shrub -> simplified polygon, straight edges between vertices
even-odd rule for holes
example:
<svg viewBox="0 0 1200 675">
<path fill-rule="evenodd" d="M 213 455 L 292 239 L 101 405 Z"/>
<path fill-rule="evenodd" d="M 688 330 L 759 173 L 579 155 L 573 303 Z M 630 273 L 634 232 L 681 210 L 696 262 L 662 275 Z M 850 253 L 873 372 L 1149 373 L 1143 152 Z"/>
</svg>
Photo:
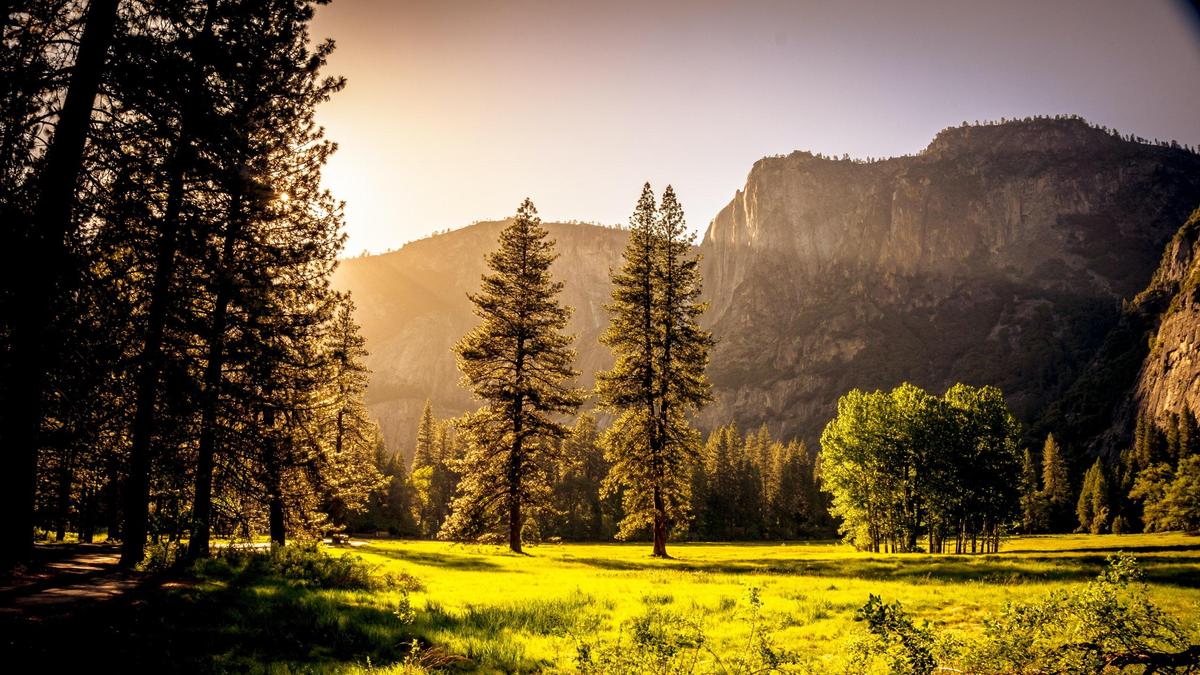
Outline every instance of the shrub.
<svg viewBox="0 0 1200 675">
<path fill-rule="evenodd" d="M 964 658 L 969 671 L 985 673 L 1029 672 L 1062 673 L 1115 671 L 1126 667 L 1143 669 L 1147 672 L 1192 672 L 1200 657 L 1200 647 L 1190 645 L 1189 635 L 1175 618 L 1151 602 L 1140 568 L 1132 556 L 1123 554 L 1111 557 L 1102 573 L 1082 590 L 1056 590 L 1039 602 L 1008 604 L 998 617 L 985 620 L 982 638 L 967 648 Z"/>
<path fill-rule="evenodd" d="M 877 596 L 872 594 L 865 605 L 856 612 L 854 620 L 865 623 L 867 631 L 872 638 L 857 642 L 851 656 L 863 666 L 880 659 L 887 665 L 890 672 L 899 675 L 929 675 L 938 665 L 934 653 L 937 638 L 928 623 L 919 626 L 905 613 L 899 602 L 885 603 Z"/>
<path fill-rule="evenodd" d="M 409 575 L 392 573 L 380 574 L 375 566 L 367 565 L 361 557 L 350 554 L 329 555 L 314 542 L 272 548 L 268 550 L 233 548 L 226 549 L 214 559 L 198 562 L 197 571 L 203 575 L 220 578 L 241 577 L 278 577 L 295 585 L 324 589 L 361 590 L 386 590 L 393 589 L 411 591 L 420 589 L 419 581 Z"/>
<path fill-rule="evenodd" d="M 163 572 L 180 566 L 186 559 L 186 546 L 179 542 L 161 541 L 149 544 L 146 548 L 145 556 L 136 568 L 142 571 L 155 572 Z"/>
</svg>

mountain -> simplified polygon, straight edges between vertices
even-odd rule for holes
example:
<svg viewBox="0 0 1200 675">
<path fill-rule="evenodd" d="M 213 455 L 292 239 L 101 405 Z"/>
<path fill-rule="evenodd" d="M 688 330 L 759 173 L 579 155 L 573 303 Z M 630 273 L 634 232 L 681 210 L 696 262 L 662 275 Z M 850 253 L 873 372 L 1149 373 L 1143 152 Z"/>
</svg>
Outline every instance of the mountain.
<svg viewBox="0 0 1200 675">
<path fill-rule="evenodd" d="M 1063 403 L 1072 391 L 1096 391 L 1079 383 L 1095 373 L 1106 346 L 1129 359 L 1112 338 L 1127 321 L 1122 308 L 1149 285 L 1168 241 L 1200 201 L 1200 157 L 1186 150 L 1130 140 L 1073 119 L 1040 119 L 946 129 L 918 155 L 868 162 L 832 159 L 801 152 L 759 160 L 731 202 L 712 220 L 699 247 L 710 310 L 704 319 L 718 340 L 709 372 L 718 398 L 697 420 L 703 428 L 734 419 L 744 428 L 767 424 L 775 436 L 798 436 L 815 444 L 840 395 L 852 387 L 884 389 L 906 380 L 939 392 L 954 382 L 999 385 L 1027 427 L 1038 432 L 1051 420 L 1071 419 Z M 409 244 L 396 252 L 344 261 L 334 283 L 354 294 L 371 357 L 370 403 L 393 447 L 410 447 L 420 406 L 429 395 L 439 415 L 459 414 L 474 405 L 461 389 L 449 346 L 475 324 L 465 293 L 474 291 L 503 222 L 483 223 Z M 596 340 L 607 319 L 608 269 L 617 265 L 626 234 L 620 230 L 587 225 L 547 224 L 562 254 L 554 269 L 565 283 L 563 301 L 577 309 L 573 321 L 585 387 L 610 358 Z"/>
<path fill-rule="evenodd" d="M 719 340 L 710 373 L 720 397 L 704 414 L 705 423 L 734 418 L 745 427 L 766 423 L 775 434 L 817 440 L 840 395 L 851 388 L 887 388 L 906 380 L 939 392 L 957 381 L 1001 386 L 1018 417 L 1035 427 L 1045 410 L 1068 391 L 1121 318 L 1121 300 L 1135 297 L 1149 282 L 1165 244 L 1200 199 L 1200 157 L 1183 149 L 1130 141 L 1074 118 L 1033 120 L 946 129 L 919 155 L 872 162 L 827 159 L 802 152 L 757 161 L 744 187 L 711 223 L 703 241 L 705 281 L 712 304 L 708 319 Z"/>
<path fill-rule="evenodd" d="M 484 255 L 496 248 L 498 235 L 508 221 L 482 222 L 410 243 L 395 252 L 343 260 L 332 281 L 336 288 L 350 291 L 357 306 L 357 317 L 370 354 L 366 362 L 372 372 L 366 403 L 379 421 L 388 444 L 411 455 L 418 420 L 426 399 L 432 400 L 436 416 L 454 416 L 477 407 L 467 391 L 458 386 L 460 376 L 450 347 L 477 323 L 466 294 L 477 292 L 485 267 Z M 583 386 L 592 387 L 594 372 L 612 366 L 608 351 L 597 340 L 607 323 L 608 270 L 618 264 L 628 234 L 620 229 L 584 224 L 544 223 L 559 254 L 552 271 L 564 284 L 560 302 L 575 309 L 567 329 L 576 335 L 577 365 Z"/>
</svg>

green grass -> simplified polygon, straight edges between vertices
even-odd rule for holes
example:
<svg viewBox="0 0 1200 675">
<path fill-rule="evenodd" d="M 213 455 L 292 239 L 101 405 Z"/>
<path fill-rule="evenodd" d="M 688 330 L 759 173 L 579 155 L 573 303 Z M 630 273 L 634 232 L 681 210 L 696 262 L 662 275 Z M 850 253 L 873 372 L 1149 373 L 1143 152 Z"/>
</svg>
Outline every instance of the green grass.
<svg viewBox="0 0 1200 675">
<path fill-rule="evenodd" d="M 43 658 L 65 668 L 77 656 L 84 665 L 97 654 L 135 670 L 183 672 L 416 672 L 412 664 L 462 671 L 502 672 L 573 671 L 579 646 L 621 653 L 648 617 L 682 617 L 685 634 L 699 620 L 706 640 L 696 672 L 709 672 L 713 653 L 727 660 L 748 653 L 752 595 L 760 601 L 757 627 L 770 633 L 776 646 L 797 654 L 810 673 L 832 671 L 840 651 L 861 628 L 852 618 L 872 593 L 888 602 L 899 600 L 910 615 L 967 638 L 979 630 L 981 621 L 1009 601 L 1036 601 L 1055 588 L 1082 587 L 1099 573 L 1109 555 L 1123 550 L 1137 555 L 1156 603 L 1195 628 L 1200 620 L 1200 539 L 1179 534 L 1028 537 L 1010 540 L 999 555 L 982 556 L 872 555 L 833 543 L 674 544 L 671 560 L 650 559 L 648 544 L 571 544 L 531 546 L 523 557 L 496 547 L 378 539 L 354 550 L 326 548 L 335 558 L 291 549 L 271 556 L 248 552 L 225 555 L 117 604 L 90 607 L 67 616 L 36 622 L 0 622 L 4 645 L 26 657 Z M 368 569 L 340 558 L 343 553 L 361 557 Z"/>
<path fill-rule="evenodd" d="M 615 636 L 623 624 L 651 608 L 703 616 L 706 632 L 716 649 L 737 650 L 747 638 L 743 601 L 750 587 L 759 587 L 764 619 L 779 644 L 816 663 L 835 651 L 854 625 L 853 614 L 873 594 L 901 602 L 913 616 L 968 635 L 977 630 L 982 619 L 1008 601 L 1037 600 L 1056 587 L 1082 585 L 1099 573 L 1108 555 L 1120 551 L 1134 552 L 1143 566 L 1155 602 L 1194 625 L 1200 615 L 1200 539 L 1180 534 L 1024 537 L 1007 542 L 1001 554 L 984 556 L 871 555 L 835 543 L 798 543 L 676 544 L 670 548 L 675 560 L 652 560 L 647 544 L 571 544 L 531 546 L 524 557 L 494 547 L 453 545 L 439 542 L 373 541 L 355 552 L 382 569 L 416 576 L 424 588 L 409 595 L 416 615 L 410 629 L 426 641 L 470 661 L 460 665 L 507 671 L 571 668 L 577 637 Z"/>
</svg>

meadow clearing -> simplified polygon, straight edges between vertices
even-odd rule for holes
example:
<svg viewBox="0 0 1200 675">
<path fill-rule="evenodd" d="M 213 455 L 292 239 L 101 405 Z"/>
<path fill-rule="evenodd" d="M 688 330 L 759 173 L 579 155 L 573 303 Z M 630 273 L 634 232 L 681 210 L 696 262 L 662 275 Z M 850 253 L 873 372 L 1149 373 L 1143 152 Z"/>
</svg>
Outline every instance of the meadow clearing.
<svg viewBox="0 0 1200 675">
<path fill-rule="evenodd" d="M 748 641 L 748 596 L 755 588 L 761 601 L 761 621 L 780 647 L 799 653 L 808 664 L 817 666 L 833 657 L 849 631 L 855 630 L 854 612 L 873 594 L 899 602 L 915 617 L 966 634 L 979 630 L 982 619 L 1009 601 L 1036 601 L 1057 587 L 1082 586 L 1097 575 L 1108 556 L 1123 551 L 1135 554 L 1145 573 L 1154 601 L 1191 625 L 1200 617 L 1200 539 L 1181 534 L 1055 535 L 1012 538 L 997 555 L 949 556 L 868 554 L 834 542 L 673 544 L 671 560 L 652 559 L 647 544 L 545 544 L 529 548 L 528 555 L 518 556 L 494 547 L 454 545 L 440 542 L 373 540 L 354 551 L 382 571 L 402 572 L 416 577 L 423 588 L 410 593 L 413 633 L 444 651 L 469 659 L 458 666 L 502 671 L 572 669 L 580 642 L 614 638 L 632 619 L 654 607 L 700 619 L 715 652 L 734 653 Z M 356 599 L 385 606 L 396 601 L 385 593 Z"/>
<path fill-rule="evenodd" d="M 95 653 L 136 672 L 411 673 L 432 671 L 473 672 L 626 672 L 737 673 L 770 672 L 735 661 L 759 648 L 750 631 L 787 656 L 782 672 L 864 672 L 845 656 L 865 627 L 854 615 L 874 595 L 887 602 L 899 601 L 913 620 L 930 622 L 940 635 L 972 639 L 1007 602 L 1037 602 L 1054 590 L 1083 591 L 1119 551 L 1135 555 L 1147 583 L 1149 600 L 1180 620 L 1195 643 L 1200 624 L 1200 537 L 1168 533 L 1137 535 L 1050 535 L 1010 539 L 996 555 L 868 554 L 835 542 L 673 543 L 670 560 L 650 558 L 648 544 L 540 544 L 517 556 L 500 547 L 386 539 L 355 540 L 350 546 L 290 546 L 270 552 L 262 546 L 222 551 L 213 559 L 148 574 L 138 588 L 112 602 L 85 603 L 29 621 L 0 612 L 1 651 L 55 661 L 64 671 L 94 667 Z M 648 662 L 677 647 L 684 656 L 665 669 Z M 625 663 L 580 659 L 585 654 L 625 654 Z M 635 647 L 632 639 L 667 626 L 666 631 Z"/>
</svg>

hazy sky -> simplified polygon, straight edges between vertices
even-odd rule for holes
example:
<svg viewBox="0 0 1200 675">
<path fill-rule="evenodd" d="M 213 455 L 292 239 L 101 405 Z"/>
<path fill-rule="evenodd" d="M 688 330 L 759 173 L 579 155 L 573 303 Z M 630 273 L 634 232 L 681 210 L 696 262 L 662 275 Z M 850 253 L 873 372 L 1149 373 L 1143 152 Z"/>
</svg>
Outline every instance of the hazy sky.
<svg viewBox="0 0 1200 675">
<path fill-rule="evenodd" d="M 320 109 L 319 119 L 341 148 L 326 170 L 326 184 L 347 203 L 349 254 L 393 248 L 430 232 L 512 214 L 523 197 L 531 196 L 544 218 L 625 222 L 644 181 L 675 184 L 692 227 L 700 231 L 734 193 L 757 158 L 799 149 L 863 157 L 916 153 L 941 129 L 961 122 L 1038 114 L 1075 113 L 1128 133 L 1200 144 L 1200 35 L 1191 6 L 1177 0 L 1044 0 L 899 2 L 571 0 L 337 0 L 318 10 L 313 35 L 338 41 L 329 72 L 348 76 L 348 88 Z"/>
</svg>

